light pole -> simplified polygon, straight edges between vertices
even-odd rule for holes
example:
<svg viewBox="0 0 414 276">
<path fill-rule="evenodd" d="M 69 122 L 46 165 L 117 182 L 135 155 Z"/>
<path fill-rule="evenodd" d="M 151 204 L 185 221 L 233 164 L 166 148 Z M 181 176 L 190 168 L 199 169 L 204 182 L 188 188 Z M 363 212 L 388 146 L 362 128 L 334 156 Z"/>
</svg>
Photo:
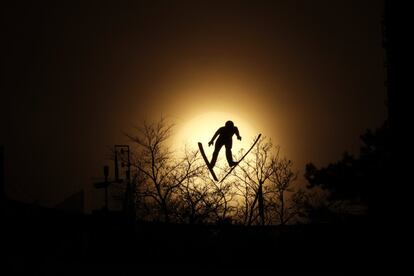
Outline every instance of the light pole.
<svg viewBox="0 0 414 276">
<path fill-rule="evenodd" d="M 130 217 L 135 218 L 135 212 L 133 212 L 132 199 L 131 174 L 130 151 L 129 145 L 114 145 L 114 152 L 115 154 L 114 159 L 114 163 L 115 177 L 114 181 L 108 181 L 109 170 L 109 166 L 104 166 L 104 174 L 105 178 L 104 182 L 100 182 L 94 183 L 95 188 L 99 189 L 101 188 L 105 188 L 105 206 L 104 208 L 107 213 L 108 209 L 108 188 L 109 184 L 116 183 L 121 184 L 124 180 L 120 177 L 119 173 L 118 154 L 120 153 L 122 156 L 126 151 L 127 157 L 126 163 L 127 169 L 125 173 L 126 179 L 126 188 L 124 198 L 123 206 L 123 210 L 127 216 L 132 216 Z M 121 158 L 121 167 L 125 167 L 124 159 Z"/>
<path fill-rule="evenodd" d="M 129 145 L 114 145 L 115 157 L 114 159 L 115 163 L 115 182 L 121 183 L 123 180 L 119 178 L 118 156 L 118 151 L 122 154 L 127 153 L 127 162 L 126 167 L 127 165 L 126 176 L 126 188 L 124 202 L 124 210 L 127 215 L 135 215 L 131 212 L 132 210 L 132 198 L 131 193 L 132 195 L 131 186 L 131 172 L 130 153 L 130 149 Z M 121 167 L 122 167 L 126 166 L 123 160 L 121 160 Z"/>
</svg>

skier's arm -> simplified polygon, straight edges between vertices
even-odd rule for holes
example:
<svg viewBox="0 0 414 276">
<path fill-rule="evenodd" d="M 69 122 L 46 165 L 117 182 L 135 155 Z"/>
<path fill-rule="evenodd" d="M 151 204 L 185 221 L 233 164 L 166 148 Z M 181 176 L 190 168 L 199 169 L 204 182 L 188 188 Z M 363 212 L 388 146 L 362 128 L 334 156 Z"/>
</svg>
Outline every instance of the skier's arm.
<svg viewBox="0 0 414 276">
<path fill-rule="evenodd" d="M 214 141 L 220 133 L 221 128 L 219 129 L 218 129 L 208 144 L 210 146 L 214 144 Z"/>
<path fill-rule="evenodd" d="M 235 133 L 237 137 L 238 140 L 241 140 L 242 138 L 239 133 L 239 131 L 237 127 L 235 127 Z"/>
</svg>

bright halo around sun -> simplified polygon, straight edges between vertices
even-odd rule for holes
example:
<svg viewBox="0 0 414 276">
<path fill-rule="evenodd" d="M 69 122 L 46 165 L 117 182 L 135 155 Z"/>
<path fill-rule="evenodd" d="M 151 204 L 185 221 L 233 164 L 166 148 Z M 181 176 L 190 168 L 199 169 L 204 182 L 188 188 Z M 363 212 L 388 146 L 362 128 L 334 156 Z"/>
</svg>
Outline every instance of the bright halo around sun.
<svg viewBox="0 0 414 276">
<path fill-rule="evenodd" d="M 239 130 L 242 141 L 237 140 L 236 134 L 233 137 L 233 146 L 232 148 L 233 156 L 236 156 L 240 149 L 247 150 L 251 145 L 253 141 L 252 140 L 259 134 L 259 130 L 256 130 L 246 119 L 234 114 L 223 112 L 207 112 L 194 117 L 185 122 L 177 124 L 176 129 L 176 134 L 173 140 L 174 146 L 177 149 L 181 150 L 185 147 L 192 149 L 198 149 L 197 143 L 200 142 L 202 143 L 208 159 L 210 159 L 215 146 L 208 146 L 208 143 L 219 128 L 225 125 L 226 121 L 230 120 L 234 122 L 234 124 Z M 225 159 L 225 151 L 223 147 L 219 155 L 219 159 Z"/>
</svg>

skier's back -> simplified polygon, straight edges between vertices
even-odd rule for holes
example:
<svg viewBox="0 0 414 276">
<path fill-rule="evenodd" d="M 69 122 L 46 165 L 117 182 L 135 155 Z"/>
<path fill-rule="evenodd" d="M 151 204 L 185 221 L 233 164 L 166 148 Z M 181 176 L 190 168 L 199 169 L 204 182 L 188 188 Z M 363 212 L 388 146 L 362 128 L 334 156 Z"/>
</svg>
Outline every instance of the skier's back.
<svg viewBox="0 0 414 276">
<path fill-rule="evenodd" d="M 215 149 L 213 153 L 212 159 L 210 163 L 212 169 L 215 165 L 219 152 L 224 144 L 226 150 L 226 156 L 229 166 L 234 166 L 238 163 L 233 161 L 231 149 L 232 147 L 232 137 L 235 133 L 238 140 L 241 140 L 241 136 L 240 136 L 238 128 L 233 125 L 235 124 L 231 121 L 227 121 L 225 126 L 221 127 L 218 129 L 209 143 L 209 147 L 214 144 L 214 140 L 218 137 L 215 145 Z"/>
</svg>

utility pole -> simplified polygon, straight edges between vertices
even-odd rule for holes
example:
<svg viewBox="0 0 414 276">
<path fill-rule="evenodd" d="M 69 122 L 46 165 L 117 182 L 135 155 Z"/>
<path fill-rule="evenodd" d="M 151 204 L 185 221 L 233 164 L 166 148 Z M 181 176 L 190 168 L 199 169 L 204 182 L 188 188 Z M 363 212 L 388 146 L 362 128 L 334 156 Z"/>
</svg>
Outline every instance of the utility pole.
<svg viewBox="0 0 414 276">
<path fill-rule="evenodd" d="M 123 211 L 127 217 L 135 219 L 134 203 L 133 198 L 133 192 L 131 180 L 131 170 L 130 153 L 130 149 L 129 145 L 114 145 L 114 164 L 115 178 L 112 182 L 108 180 L 109 170 L 109 166 L 104 166 L 104 170 L 105 182 L 100 182 L 94 183 L 95 188 L 105 188 L 105 211 L 108 212 L 108 186 L 112 183 L 117 183 L 119 184 L 124 182 L 124 179 L 121 177 L 119 169 L 119 163 L 121 163 L 121 168 L 126 166 L 125 177 L 126 186 L 123 203 Z M 127 156 L 125 161 L 124 154 L 128 155 Z"/>
<path fill-rule="evenodd" d="M 121 167 L 127 167 L 125 174 L 126 178 L 126 187 L 124 201 L 124 211 L 126 215 L 135 218 L 135 214 L 133 204 L 133 198 L 132 193 L 133 193 L 131 185 L 131 170 L 130 153 L 130 149 L 129 145 L 114 145 L 115 159 L 114 157 L 115 165 L 115 181 L 120 183 L 124 180 L 119 178 L 119 167 L 118 154 L 124 155 L 125 153 L 127 154 L 126 163 L 125 165 L 125 161 L 121 156 Z"/>
</svg>

